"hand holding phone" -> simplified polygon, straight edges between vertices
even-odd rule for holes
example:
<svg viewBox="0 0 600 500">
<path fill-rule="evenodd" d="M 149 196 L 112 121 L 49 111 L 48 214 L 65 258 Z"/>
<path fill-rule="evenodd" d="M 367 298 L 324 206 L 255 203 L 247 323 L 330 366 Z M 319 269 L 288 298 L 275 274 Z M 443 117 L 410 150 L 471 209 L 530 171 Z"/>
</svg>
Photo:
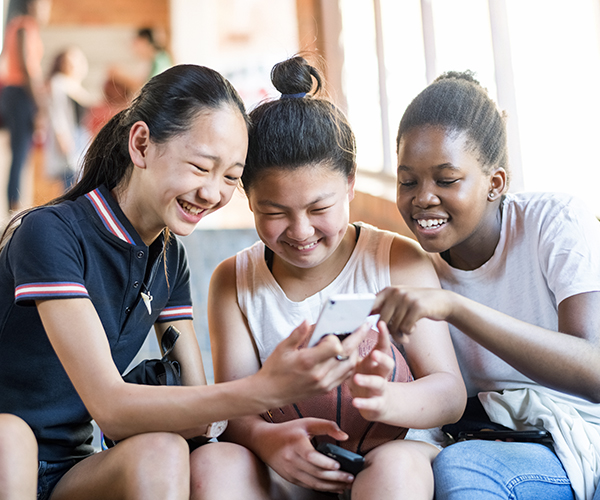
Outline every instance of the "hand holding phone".
<svg viewBox="0 0 600 500">
<path fill-rule="evenodd" d="M 347 472 L 355 476 L 364 468 L 364 458 L 360 455 L 352 452 L 333 444 L 321 442 L 316 448 L 319 452 L 337 461 L 340 463 L 340 470 Z"/>
<path fill-rule="evenodd" d="M 322 309 L 307 347 L 313 347 L 323 336 L 331 334 L 340 336 L 342 339 L 362 325 L 368 318 L 373 306 L 375 299 L 375 294 L 366 293 L 364 294 L 341 294 L 333 295 L 327 299 Z"/>
</svg>

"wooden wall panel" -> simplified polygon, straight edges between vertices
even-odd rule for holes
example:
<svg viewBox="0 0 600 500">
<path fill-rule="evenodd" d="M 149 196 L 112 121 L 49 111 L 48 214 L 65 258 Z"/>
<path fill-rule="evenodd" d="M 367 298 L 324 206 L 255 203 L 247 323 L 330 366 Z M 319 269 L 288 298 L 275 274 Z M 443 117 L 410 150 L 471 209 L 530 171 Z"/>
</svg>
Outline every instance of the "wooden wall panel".
<svg viewBox="0 0 600 500">
<path fill-rule="evenodd" d="M 159 26 L 165 29 L 169 26 L 169 0 L 53 0 L 50 24 L 63 25 L 85 25 L 114 24 L 137 26 Z"/>
</svg>

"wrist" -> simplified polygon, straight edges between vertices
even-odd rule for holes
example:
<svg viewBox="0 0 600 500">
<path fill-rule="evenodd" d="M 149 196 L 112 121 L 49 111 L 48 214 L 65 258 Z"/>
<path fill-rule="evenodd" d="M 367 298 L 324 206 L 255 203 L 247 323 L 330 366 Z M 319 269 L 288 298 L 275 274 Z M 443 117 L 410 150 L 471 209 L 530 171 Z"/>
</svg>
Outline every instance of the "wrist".
<svg viewBox="0 0 600 500">
<path fill-rule="evenodd" d="M 460 322 L 460 318 L 462 315 L 461 310 L 464 309 L 464 304 L 461 303 L 461 299 L 465 298 L 453 291 L 448 290 L 444 292 L 448 294 L 449 299 L 448 303 L 448 310 L 446 316 L 445 321 L 455 326 L 458 326 L 455 324 Z"/>
<path fill-rule="evenodd" d="M 266 375 L 262 369 L 247 378 L 248 384 L 251 389 L 255 402 L 259 408 L 258 413 L 285 405 L 288 402 L 278 394 L 277 387 L 273 382 L 272 377 L 267 374 Z"/>
</svg>

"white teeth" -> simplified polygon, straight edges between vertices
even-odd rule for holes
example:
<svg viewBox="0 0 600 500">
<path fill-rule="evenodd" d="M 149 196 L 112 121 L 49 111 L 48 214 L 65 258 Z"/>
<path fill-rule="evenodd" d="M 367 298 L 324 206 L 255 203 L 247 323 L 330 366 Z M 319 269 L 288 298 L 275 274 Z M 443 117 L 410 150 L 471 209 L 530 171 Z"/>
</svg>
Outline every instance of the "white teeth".
<svg viewBox="0 0 600 500">
<path fill-rule="evenodd" d="M 294 245 L 290 245 L 293 246 L 299 250 L 304 250 L 315 247 L 317 243 L 318 242 L 313 242 L 313 243 L 306 245 L 302 246 Z"/>
<path fill-rule="evenodd" d="M 191 213 L 193 215 L 197 215 L 203 211 L 203 209 L 196 207 L 195 206 L 190 204 L 185 201 L 180 201 L 180 205 L 187 211 Z"/>
<path fill-rule="evenodd" d="M 439 219 L 430 219 L 426 220 L 424 219 L 420 219 L 416 221 L 421 227 L 426 228 L 438 227 L 445 223 L 446 221 L 447 220 Z"/>
</svg>

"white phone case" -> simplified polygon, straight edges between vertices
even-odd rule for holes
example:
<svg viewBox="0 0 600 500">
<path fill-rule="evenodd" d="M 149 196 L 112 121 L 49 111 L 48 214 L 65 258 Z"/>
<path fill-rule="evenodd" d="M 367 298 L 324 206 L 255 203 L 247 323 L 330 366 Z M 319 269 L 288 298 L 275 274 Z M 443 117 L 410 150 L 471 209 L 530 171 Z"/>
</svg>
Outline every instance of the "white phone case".
<svg viewBox="0 0 600 500">
<path fill-rule="evenodd" d="M 372 308 L 375 298 L 374 294 L 367 293 L 363 294 L 340 294 L 329 297 L 325 302 L 318 319 L 313 333 L 309 342 L 308 347 L 312 347 L 325 335 L 332 334 L 341 335 L 351 333 L 364 323 L 367 319 Z"/>
</svg>

